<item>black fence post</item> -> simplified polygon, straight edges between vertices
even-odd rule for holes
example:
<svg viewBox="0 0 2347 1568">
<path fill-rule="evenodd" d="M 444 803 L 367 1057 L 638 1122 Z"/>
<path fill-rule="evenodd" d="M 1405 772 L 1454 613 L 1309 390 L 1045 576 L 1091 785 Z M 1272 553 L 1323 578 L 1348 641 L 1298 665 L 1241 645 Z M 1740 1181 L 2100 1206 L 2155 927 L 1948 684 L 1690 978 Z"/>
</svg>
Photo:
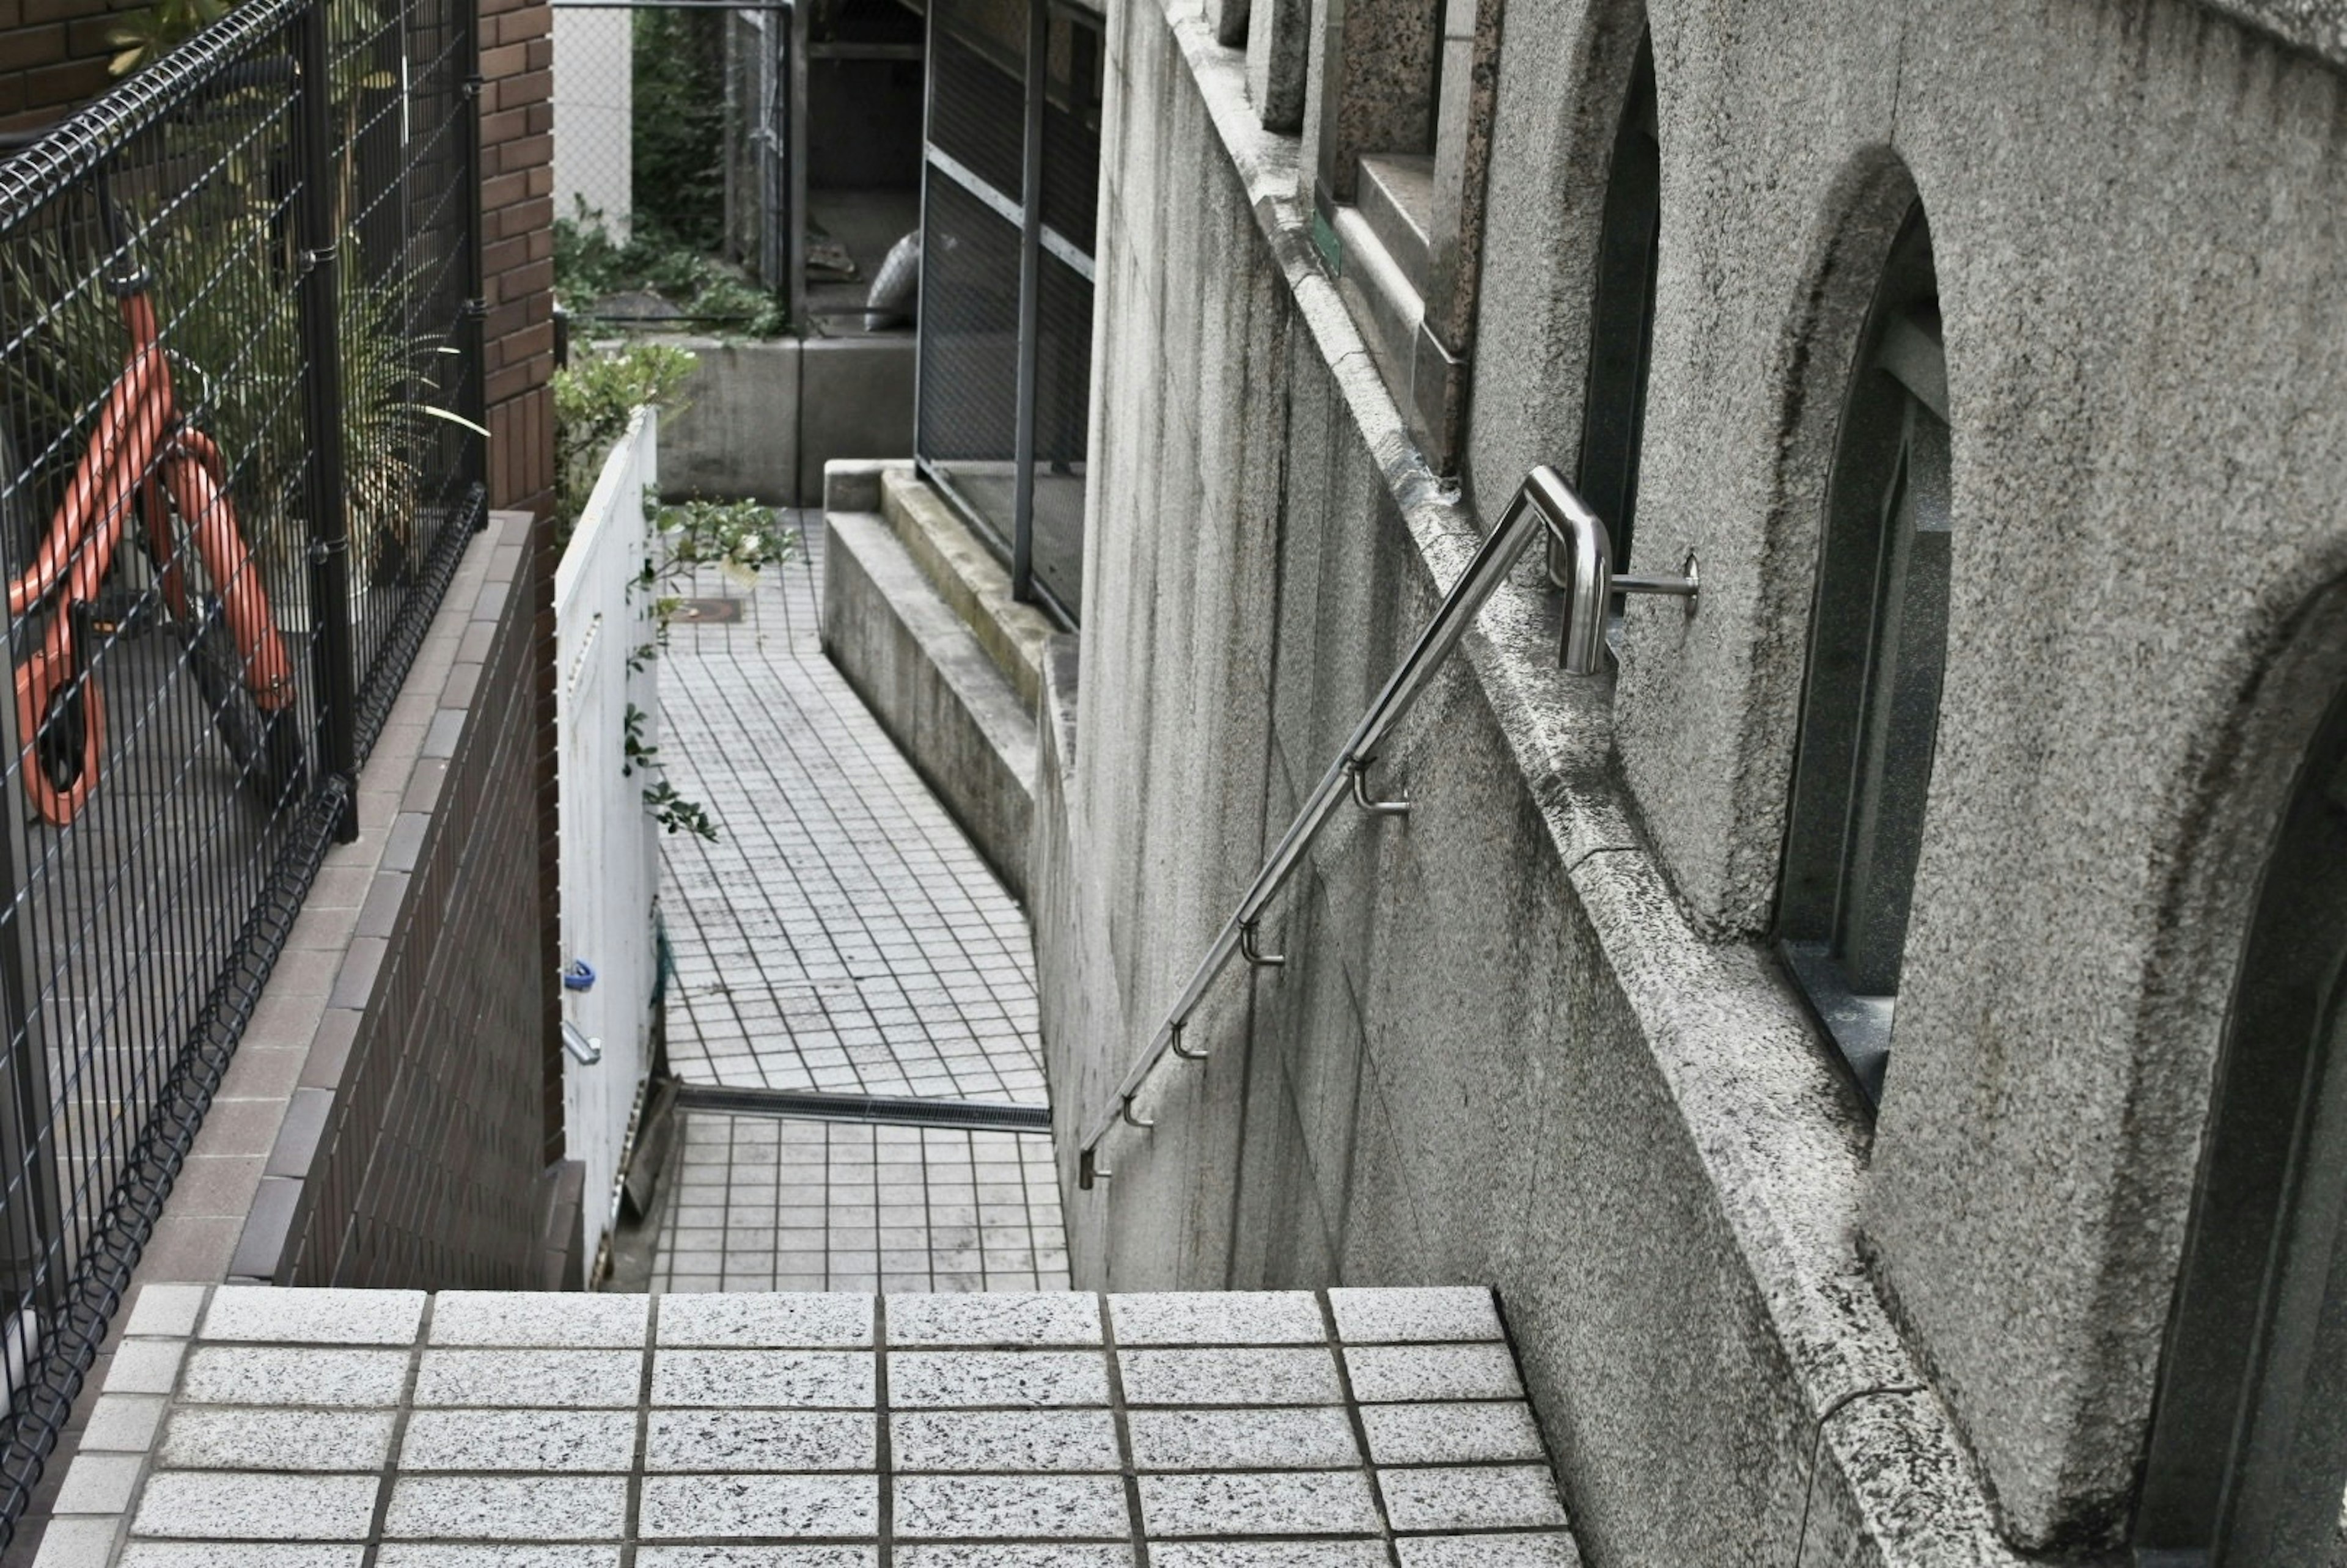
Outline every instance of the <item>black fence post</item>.
<svg viewBox="0 0 2347 1568">
<path fill-rule="evenodd" d="M 485 239 L 481 199 L 481 98 L 485 83 L 479 68 L 479 0 L 452 0 L 461 36 L 457 57 L 462 75 L 460 175 L 466 190 L 462 201 L 466 275 L 465 347 L 468 365 L 464 415 L 483 431 L 488 428 L 486 358 L 487 303 L 483 262 Z M 466 445 L 471 456 L 465 478 L 480 492 L 472 524 L 477 531 L 487 528 L 490 453 L 487 436 L 477 436 Z M 554 331 L 559 341 L 564 334 L 559 319 Z M 562 346 L 558 341 L 558 364 L 563 359 Z"/>
<path fill-rule="evenodd" d="M 358 837 L 355 661 L 350 600 L 350 518 L 344 465 L 341 347 L 336 322 L 339 241 L 334 200 L 328 0 L 313 0 L 290 18 L 301 85 L 295 108 L 300 193 L 295 217 L 301 261 L 296 308 L 302 343 L 303 408 L 312 451 L 307 474 L 312 589 L 313 661 L 318 682 L 321 737 L 327 773 L 345 780 L 344 806 L 334 832 L 339 843 Z"/>
</svg>

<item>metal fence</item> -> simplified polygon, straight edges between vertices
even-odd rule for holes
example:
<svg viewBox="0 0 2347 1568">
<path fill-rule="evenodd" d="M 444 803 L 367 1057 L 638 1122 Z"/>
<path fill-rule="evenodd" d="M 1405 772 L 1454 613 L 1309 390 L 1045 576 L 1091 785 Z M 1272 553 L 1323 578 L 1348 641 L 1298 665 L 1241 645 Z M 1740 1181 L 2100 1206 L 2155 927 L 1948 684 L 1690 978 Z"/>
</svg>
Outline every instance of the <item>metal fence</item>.
<svg viewBox="0 0 2347 1568">
<path fill-rule="evenodd" d="M 791 0 L 554 0 L 557 68 L 554 179 L 566 309 L 606 325 L 770 331 L 794 317 L 793 280 L 800 274 L 799 229 L 791 217 L 804 206 L 803 176 L 794 166 L 794 65 L 802 52 Z"/>
<path fill-rule="evenodd" d="M 354 835 L 354 784 L 468 536 L 484 518 L 475 33 L 470 0 L 247 0 L 225 19 L 0 162 L 0 554 L 15 701 L 0 701 L 0 1535 L 12 1532 L 330 840 Z"/>
<path fill-rule="evenodd" d="M 979 0 L 936 0 L 929 7 L 929 102 L 926 137 L 916 455 L 927 477 L 960 504 L 1008 562 L 1017 597 L 1042 601 L 1071 624 L 1081 613 L 1085 457 L 1103 56 L 1102 18 L 1089 9 L 1042 0 L 1008 6 Z"/>
</svg>

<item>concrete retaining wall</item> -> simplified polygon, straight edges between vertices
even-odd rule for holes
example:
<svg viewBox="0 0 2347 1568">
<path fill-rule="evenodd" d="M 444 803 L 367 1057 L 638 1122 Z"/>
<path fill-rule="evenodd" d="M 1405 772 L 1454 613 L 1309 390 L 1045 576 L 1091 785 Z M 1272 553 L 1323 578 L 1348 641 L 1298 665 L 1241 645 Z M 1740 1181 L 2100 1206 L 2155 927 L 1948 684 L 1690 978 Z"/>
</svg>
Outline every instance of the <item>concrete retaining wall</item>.
<svg viewBox="0 0 2347 1568">
<path fill-rule="evenodd" d="M 1652 7 L 1665 154 L 1663 260 L 1639 534 L 1649 567 L 1700 555 L 1702 605 L 1633 604 L 1619 684 L 1556 674 L 1549 609 L 1527 570 L 1379 760 L 1379 787 L 1414 801 L 1408 823 L 1348 816 L 1323 841 L 1267 933 L 1289 965 L 1228 978 L 1191 1028 L 1211 1062 L 1184 1069 L 1104 1154 L 1115 1178 L 1069 1201 L 1079 1284 L 1124 1288 L 1488 1281 L 1499 1286 L 1592 1560 L 1614 1568 L 2018 1563 L 2027 1551 L 2113 1545 L 2141 1448 L 2251 854 L 2294 719 L 2240 715 L 2310 595 L 2347 566 L 2347 255 L 2326 236 L 2347 198 L 2347 94 L 2333 69 L 2187 4 L 1881 7 Z M 1238 51 L 1218 45 L 1194 0 L 1142 0 L 1112 16 L 1082 671 L 1073 736 L 1046 735 L 1033 892 L 1047 1051 L 1063 1133 L 1089 1123 L 1313 781 L 1532 462 L 1570 463 L 1579 427 L 1589 257 L 1618 86 L 1586 78 L 1644 20 L 1625 4 L 1520 0 L 1507 19 L 1464 495 L 1426 471 L 1308 240 L 1296 139 L 1263 131 Z M 1890 1095 L 1873 1128 L 1764 949 L 1814 558 L 1822 443 L 1887 236 L 1870 227 L 1903 164 L 1932 213 L 1946 310 L 1959 535 L 1947 696 Z"/>
<path fill-rule="evenodd" d="M 823 624 L 824 649 L 1016 897 L 1026 900 L 1037 748 L 1034 718 L 968 627 L 933 588 L 885 519 L 875 514 L 833 512 L 826 515 Z"/>
<path fill-rule="evenodd" d="M 689 405 L 663 425 L 661 464 L 665 494 L 754 499 L 787 506 L 821 505 L 824 465 L 832 459 L 909 458 L 912 448 L 915 338 L 907 333 L 866 337 L 743 341 L 683 337 L 664 339 L 696 354 L 700 363 L 683 393 Z"/>
</svg>

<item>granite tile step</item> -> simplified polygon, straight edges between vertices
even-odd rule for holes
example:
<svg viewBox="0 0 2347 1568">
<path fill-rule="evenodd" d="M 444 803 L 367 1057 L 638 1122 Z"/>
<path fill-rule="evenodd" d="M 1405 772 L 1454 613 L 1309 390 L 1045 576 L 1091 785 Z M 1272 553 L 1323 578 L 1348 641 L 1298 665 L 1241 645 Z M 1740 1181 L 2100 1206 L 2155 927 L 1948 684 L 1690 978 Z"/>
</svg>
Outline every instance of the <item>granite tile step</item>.
<svg viewBox="0 0 2347 1568">
<path fill-rule="evenodd" d="M 1167 1568 L 1579 1568 L 1568 1515 L 1490 1293 L 1478 1287 L 1263 1293 L 634 1296 L 149 1286 L 134 1306 L 36 1568 L 357 1568 L 369 1559 L 384 1568 L 876 1568 L 883 1556 L 905 1568 L 1133 1568 L 1139 1547 Z"/>
</svg>

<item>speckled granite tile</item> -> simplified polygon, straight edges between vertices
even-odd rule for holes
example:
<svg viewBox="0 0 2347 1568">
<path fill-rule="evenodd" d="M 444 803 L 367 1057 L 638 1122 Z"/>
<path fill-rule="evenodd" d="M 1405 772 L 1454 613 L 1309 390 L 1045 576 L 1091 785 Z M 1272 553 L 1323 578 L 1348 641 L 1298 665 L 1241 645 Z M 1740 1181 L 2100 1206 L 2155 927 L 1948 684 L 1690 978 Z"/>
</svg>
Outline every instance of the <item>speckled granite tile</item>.
<svg viewBox="0 0 2347 1568">
<path fill-rule="evenodd" d="M 891 1406 L 897 1408 L 998 1407 L 1020 1408 L 1105 1405 L 1109 1399 L 1105 1358 L 1100 1352 L 891 1351 L 888 1361 Z"/>
<path fill-rule="evenodd" d="M 1548 1467 L 1524 1465 L 1380 1470 L 1378 1481 L 1394 1530 L 1413 1532 L 1463 1531 L 1563 1526 L 1566 1519 Z"/>
<path fill-rule="evenodd" d="M 1032 1410 L 959 1410 L 895 1414 L 891 1419 L 893 1467 L 898 1471 L 1115 1471 L 1122 1467 L 1113 1418 L 1107 1409 L 1036 1409 Z"/>
<path fill-rule="evenodd" d="M 1359 1412 L 1375 1462 L 1385 1465 L 1546 1460 L 1542 1440 L 1529 1406 L 1520 1401 L 1496 1402 L 1363 1405 Z"/>
<path fill-rule="evenodd" d="M 190 1407 L 179 1409 L 170 1418 L 158 1460 L 164 1468 L 299 1471 L 349 1471 L 379 1470 L 389 1455 L 395 1416 L 391 1410 L 324 1411 L 305 1409 Z"/>
<path fill-rule="evenodd" d="M 995 1476 L 900 1476 L 894 1481 L 894 1524 L 897 1538 L 1122 1538 L 1129 1532 L 1129 1515 L 1122 1480 L 1106 1475 Z"/>
<path fill-rule="evenodd" d="M 1179 1292 L 1112 1295 L 1108 1299 L 1120 1346 L 1240 1345 L 1321 1344 L 1327 1337 L 1318 1301 L 1310 1292 Z"/>
<path fill-rule="evenodd" d="M 1512 1354 L 1503 1344 L 1432 1345 L 1388 1348 L 1348 1348 L 1344 1351 L 1355 1397 L 1360 1403 L 1519 1399 L 1523 1393 Z"/>
<path fill-rule="evenodd" d="M 1087 1293 L 1054 1292 L 1029 1293 L 992 1292 L 955 1295 L 891 1295 L 887 1299 L 887 1336 L 890 1346 L 1091 1346 L 1103 1343 L 1099 1297 Z"/>
<path fill-rule="evenodd" d="M 1145 1475 L 1139 1481 L 1143 1523 L 1151 1538 L 1341 1534 L 1368 1533 L 1381 1528 L 1367 1477 L 1358 1471 Z"/>
<path fill-rule="evenodd" d="M 661 1298 L 657 1338 L 660 1346 L 755 1348 L 851 1348 L 873 1345 L 875 1305 L 869 1295 L 796 1293 L 709 1293 L 667 1295 Z"/>
<path fill-rule="evenodd" d="M 1348 1415 L 1342 1408 L 1322 1406 L 1199 1409 L 1133 1409 L 1127 1416 L 1134 1463 L 1143 1470 L 1334 1469 L 1360 1464 L 1360 1456 Z"/>
<path fill-rule="evenodd" d="M 1132 1405 L 1231 1406 L 1342 1404 L 1343 1394 L 1333 1358 L 1326 1348 L 1302 1349 L 1142 1349 L 1119 1352 L 1124 1395 Z"/>
<path fill-rule="evenodd" d="M 810 1472 L 874 1470 L 876 1461 L 876 1417 L 870 1413 L 820 1410 L 663 1409 L 651 1411 L 647 1419 L 645 1468 L 650 1472 L 736 1471 Z"/>
</svg>

